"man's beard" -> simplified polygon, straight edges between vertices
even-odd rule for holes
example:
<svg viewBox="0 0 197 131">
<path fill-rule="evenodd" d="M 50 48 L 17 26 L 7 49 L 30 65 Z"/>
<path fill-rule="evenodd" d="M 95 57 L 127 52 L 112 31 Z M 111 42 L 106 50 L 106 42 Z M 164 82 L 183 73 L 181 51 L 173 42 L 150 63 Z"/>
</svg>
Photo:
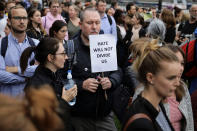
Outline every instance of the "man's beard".
<svg viewBox="0 0 197 131">
<path fill-rule="evenodd" d="M 10 28 L 14 31 L 12 32 L 16 33 L 21 34 L 25 32 L 25 30 L 19 30 L 13 27 Z"/>
</svg>

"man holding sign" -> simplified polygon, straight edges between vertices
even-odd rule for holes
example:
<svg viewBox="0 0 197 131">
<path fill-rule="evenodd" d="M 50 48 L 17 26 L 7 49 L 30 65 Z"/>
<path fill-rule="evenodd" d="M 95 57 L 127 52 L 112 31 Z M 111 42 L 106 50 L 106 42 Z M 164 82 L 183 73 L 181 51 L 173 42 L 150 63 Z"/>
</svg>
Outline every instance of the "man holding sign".
<svg viewBox="0 0 197 131">
<path fill-rule="evenodd" d="M 91 8 L 87 8 L 81 13 L 80 22 L 80 26 L 81 30 L 78 36 L 74 39 L 74 43 L 77 47 L 76 64 L 73 65 L 73 78 L 75 79 L 78 89 L 78 94 L 77 98 L 76 103 L 72 108 L 71 112 L 72 116 L 72 125 L 76 131 L 115 131 L 117 130 L 114 123 L 113 118 L 111 111 L 112 92 L 120 85 L 122 76 L 122 72 L 120 71 L 106 72 L 101 74 L 99 73 L 92 73 L 91 70 L 90 48 L 89 35 L 98 35 L 100 31 L 100 27 L 101 19 L 99 14 L 96 10 Z"/>
</svg>

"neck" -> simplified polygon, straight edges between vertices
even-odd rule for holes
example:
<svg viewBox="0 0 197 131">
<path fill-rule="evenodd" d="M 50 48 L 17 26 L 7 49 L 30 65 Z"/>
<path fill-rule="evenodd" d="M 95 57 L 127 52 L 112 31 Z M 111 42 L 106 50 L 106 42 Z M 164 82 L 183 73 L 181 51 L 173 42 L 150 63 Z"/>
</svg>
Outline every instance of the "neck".
<svg viewBox="0 0 197 131">
<path fill-rule="evenodd" d="M 76 17 L 70 17 L 71 20 L 74 21 L 78 18 Z"/>
<path fill-rule="evenodd" d="M 191 17 L 189 20 L 189 24 L 190 23 L 192 24 L 196 22 L 196 19 L 195 19 Z"/>
<path fill-rule="evenodd" d="M 32 26 L 35 28 L 38 28 L 38 24 L 34 22 L 32 22 Z"/>
<path fill-rule="evenodd" d="M 83 42 L 86 46 L 89 46 L 89 39 L 87 38 L 81 33 L 81 37 Z"/>
<path fill-rule="evenodd" d="M 154 89 L 154 87 L 147 87 L 149 88 L 145 88 L 145 89 L 142 93 L 142 97 L 143 97 L 151 103 L 155 108 L 156 109 L 159 111 L 159 104 L 162 99 L 162 97 L 157 94 Z"/>
<path fill-rule="evenodd" d="M 106 13 L 101 13 L 99 12 L 101 18 L 105 16 L 103 15 Z"/>
<path fill-rule="evenodd" d="M 24 33 L 15 33 L 12 29 L 11 31 L 13 36 L 17 39 L 19 43 L 22 43 L 25 39 L 26 35 L 25 31 Z"/>
<path fill-rule="evenodd" d="M 52 13 L 51 13 L 53 17 L 57 17 L 58 13 L 57 14 L 55 13 L 56 14 Z"/>
<path fill-rule="evenodd" d="M 52 63 L 49 63 L 44 66 L 49 69 L 53 72 L 55 73 L 57 70 Z"/>
<path fill-rule="evenodd" d="M 134 25 L 133 27 L 136 29 L 140 28 L 140 25 L 138 24 Z"/>
</svg>

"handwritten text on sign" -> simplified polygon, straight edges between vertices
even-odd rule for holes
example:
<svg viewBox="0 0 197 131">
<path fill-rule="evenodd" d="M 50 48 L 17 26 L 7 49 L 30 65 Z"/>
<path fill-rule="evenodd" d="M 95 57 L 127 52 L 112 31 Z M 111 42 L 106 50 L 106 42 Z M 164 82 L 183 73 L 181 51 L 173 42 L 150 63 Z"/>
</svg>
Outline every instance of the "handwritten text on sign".
<svg viewBox="0 0 197 131">
<path fill-rule="evenodd" d="M 114 36 L 110 34 L 103 34 L 101 35 L 93 35 L 89 36 L 90 42 L 90 46 L 91 64 L 92 72 L 101 72 L 112 71 L 117 70 L 117 63 L 116 46 L 116 40 Z"/>
</svg>

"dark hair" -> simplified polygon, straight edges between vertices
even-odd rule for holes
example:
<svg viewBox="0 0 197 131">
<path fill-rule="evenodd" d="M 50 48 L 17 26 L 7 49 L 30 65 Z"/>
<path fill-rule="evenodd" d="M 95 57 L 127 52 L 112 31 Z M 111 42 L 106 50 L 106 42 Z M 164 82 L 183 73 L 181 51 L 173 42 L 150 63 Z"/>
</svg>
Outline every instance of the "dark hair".
<svg viewBox="0 0 197 131">
<path fill-rule="evenodd" d="M 28 89 L 23 99 L 15 98 L 1 94 L 0 95 L 0 129 L 3 131 L 56 131 L 63 131 L 64 127 L 63 123 L 61 119 L 58 115 L 59 110 L 59 104 L 57 100 L 56 96 L 52 88 L 48 85 L 44 85 L 42 86 L 34 87 Z"/>
<path fill-rule="evenodd" d="M 82 2 L 80 1 L 75 1 L 74 5 L 76 5 L 76 6 L 80 4 Z"/>
<path fill-rule="evenodd" d="M 118 3 L 116 1 L 111 3 L 111 7 L 114 8 L 116 4 L 117 6 Z"/>
<path fill-rule="evenodd" d="M 68 7 L 72 4 L 69 2 L 64 2 L 64 6 L 67 7 Z"/>
<path fill-rule="evenodd" d="M 5 11 L 5 7 L 6 8 L 4 3 L 2 2 L 0 2 L 0 11 Z"/>
<path fill-rule="evenodd" d="M 132 2 L 129 2 L 126 6 L 126 11 L 128 12 L 130 10 L 131 6 L 135 6 L 136 5 Z"/>
<path fill-rule="evenodd" d="M 56 33 L 63 27 L 68 25 L 64 22 L 65 21 L 60 20 L 56 20 L 52 25 L 49 31 L 49 35 L 50 37 L 54 37 L 54 30 Z"/>
<path fill-rule="evenodd" d="M 10 9 L 8 13 L 8 19 L 11 19 L 12 17 L 12 10 L 15 9 L 24 9 L 26 12 L 26 10 L 23 6 L 19 5 L 17 5 L 11 8 Z"/>
<path fill-rule="evenodd" d="M 105 0 L 99 0 L 96 2 L 96 6 L 98 6 L 99 2 L 107 3 L 106 2 Z"/>
<path fill-rule="evenodd" d="M 29 29 L 33 28 L 32 22 L 31 18 L 33 18 L 33 16 L 37 10 L 38 11 L 41 13 L 40 10 L 36 9 L 37 8 L 32 8 L 28 13 L 28 17 L 29 19 L 27 28 Z M 42 24 L 39 24 L 38 26 L 42 32 L 45 32 L 43 26 L 42 28 Z"/>
<path fill-rule="evenodd" d="M 48 54 L 52 54 L 54 55 L 57 51 L 59 47 L 59 42 L 56 38 L 46 37 L 42 39 L 39 43 L 37 47 L 29 47 L 24 50 L 20 58 L 20 63 L 21 71 L 23 74 L 26 69 L 28 64 L 28 60 L 32 53 L 33 51 L 35 54 L 35 59 L 42 65 L 43 65 L 47 62 L 47 58 Z"/>
<path fill-rule="evenodd" d="M 124 12 L 120 9 L 116 9 L 116 10 L 114 14 L 114 18 L 117 24 L 123 24 L 122 16 Z"/>
<path fill-rule="evenodd" d="M 60 4 L 58 0 L 50 0 L 49 5 L 50 8 L 53 3 L 57 3 Z"/>
<path fill-rule="evenodd" d="M 175 6 L 174 9 L 174 14 L 176 18 L 178 14 L 182 11 L 179 7 Z"/>
</svg>

